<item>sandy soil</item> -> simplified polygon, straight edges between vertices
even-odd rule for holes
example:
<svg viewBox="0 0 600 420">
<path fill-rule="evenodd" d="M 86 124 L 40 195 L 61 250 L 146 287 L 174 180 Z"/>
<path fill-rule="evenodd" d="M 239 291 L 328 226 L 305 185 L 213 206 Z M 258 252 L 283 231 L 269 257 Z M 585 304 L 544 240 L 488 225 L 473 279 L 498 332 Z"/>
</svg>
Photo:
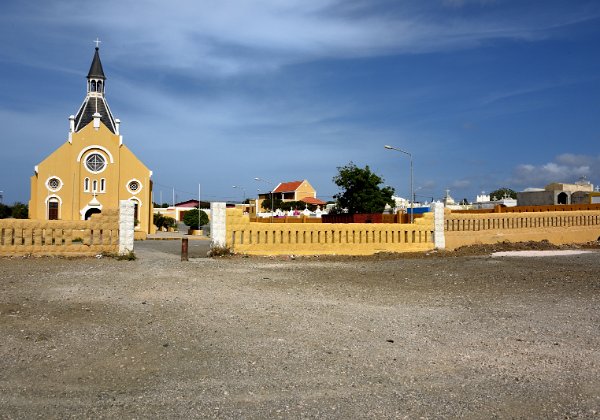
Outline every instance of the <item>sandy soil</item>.
<svg viewBox="0 0 600 420">
<path fill-rule="evenodd" d="M 5 418 L 345 418 L 594 418 L 600 414 L 600 253 L 538 258 L 491 257 L 489 252 L 432 253 L 420 258 L 389 256 L 373 258 L 259 258 L 195 259 L 183 264 L 176 255 L 144 248 L 135 262 L 110 259 L 0 258 L 0 417 Z"/>
</svg>

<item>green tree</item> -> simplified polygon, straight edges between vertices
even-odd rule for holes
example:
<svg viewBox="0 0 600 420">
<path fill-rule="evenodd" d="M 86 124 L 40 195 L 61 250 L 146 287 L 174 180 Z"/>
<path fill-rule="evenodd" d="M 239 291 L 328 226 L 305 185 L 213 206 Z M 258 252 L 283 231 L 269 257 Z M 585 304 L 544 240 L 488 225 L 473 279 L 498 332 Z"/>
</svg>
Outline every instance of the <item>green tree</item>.
<svg viewBox="0 0 600 420">
<path fill-rule="evenodd" d="M 159 229 L 163 228 L 168 228 L 175 227 L 176 225 L 176 221 L 173 217 L 165 216 L 159 213 L 155 213 L 153 217 L 153 222 L 155 226 Z"/>
<path fill-rule="evenodd" d="M 12 217 L 18 219 L 27 219 L 28 217 L 28 206 L 25 204 L 18 202 L 17 202 L 13 204 L 11 214 Z"/>
<path fill-rule="evenodd" d="M 11 207 L 8 206 L 4 204 L 0 203 L 0 219 L 11 217 L 12 211 Z"/>
<path fill-rule="evenodd" d="M 504 187 L 496 190 L 490 193 L 490 200 L 500 200 L 504 198 L 511 198 L 516 199 L 517 197 L 517 193 L 513 190 L 509 188 Z"/>
<path fill-rule="evenodd" d="M 368 165 L 363 169 L 351 162 L 347 165 L 342 167 L 338 167 L 338 174 L 333 178 L 333 182 L 343 191 L 333 196 L 336 200 L 338 209 L 346 208 L 349 214 L 364 213 L 381 213 L 385 210 L 385 205 L 388 204 L 393 207 L 396 204 L 392 198 L 394 191 L 393 187 L 386 186 L 382 188 L 380 186 L 385 180 L 372 172 Z"/>
<path fill-rule="evenodd" d="M 271 195 L 270 195 L 262 202 L 261 207 L 265 210 L 270 212 L 271 210 Z M 283 201 L 279 198 L 274 196 L 273 201 L 273 205 L 272 209 L 275 210 L 280 209 L 282 206 Z"/>
<path fill-rule="evenodd" d="M 195 230 L 204 225 L 208 224 L 209 220 L 208 215 L 204 211 L 196 209 L 191 210 L 186 212 L 183 219 L 184 224 Z"/>
</svg>

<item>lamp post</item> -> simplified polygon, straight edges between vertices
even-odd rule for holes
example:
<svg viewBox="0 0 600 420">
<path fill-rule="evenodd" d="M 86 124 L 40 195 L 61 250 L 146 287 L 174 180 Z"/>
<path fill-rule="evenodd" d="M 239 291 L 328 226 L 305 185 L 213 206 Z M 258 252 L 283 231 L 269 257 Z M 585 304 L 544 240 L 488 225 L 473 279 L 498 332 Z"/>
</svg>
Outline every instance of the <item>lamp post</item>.
<svg viewBox="0 0 600 420">
<path fill-rule="evenodd" d="M 270 223 L 272 223 L 273 219 L 273 185 L 274 185 L 271 181 L 258 177 L 253 178 L 257 181 L 267 183 L 270 187 L 271 206 Z"/>
<path fill-rule="evenodd" d="M 246 199 L 246 195 L 245 188 L 240 186 L 234 185 L 233 184 L 232 188 L 237 189 L 241 189 L 243 193 L 243 200 L 242 204 L 245 204 L 243 203 Z"/>
<path fill-rule="evenodd" d="M 410 180 L 411 208 L 411 212 L 410 223 L 412 224 L 414 220 L 414 200 L 413 177 L 413 161 L 412 154 L 406 151 L 393 147 L 389 145 L 385 145 L 384 148 L 390 150 L 394 150 L 405 154 L 409 156 L 410 160 Z"/>
</svg>

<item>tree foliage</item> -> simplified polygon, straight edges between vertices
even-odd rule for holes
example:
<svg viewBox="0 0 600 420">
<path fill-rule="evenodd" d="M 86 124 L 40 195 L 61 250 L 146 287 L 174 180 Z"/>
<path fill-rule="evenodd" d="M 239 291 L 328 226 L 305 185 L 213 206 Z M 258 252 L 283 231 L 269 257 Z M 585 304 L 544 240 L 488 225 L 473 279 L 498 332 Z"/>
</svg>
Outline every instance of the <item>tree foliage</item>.
<svg viewBox="0 0 600 420">
<path fill-rule="evenodd" d="M 0 219 L 5 218 L 28 219 L 28 206 L 25 204 L 19 202 L 15 202 L 12 206 L 5 205 L 0 203 Z"/>
<path fill-rule="evenodd" d="M 209 223 L 209 219 L 207 214 L 203 210 L 193 209 L 186 212 L 183 219 L 183 222 L 192 229 L 197 230 L 201 226 L 203 226 Z"/>
<path fill-rule="evenodd" d="M 309 204 L 302 201 L 284 201 L 275 196 L 273 203 L 273 209 L 274 211 L 278 209 L 282 210 L 282 211 L 299 210 L 301 211 L 307 208 L 311 211 L 315 211 L 318 207 L 315 205 Z M 262 202 L 261 207 L 266 211 L 271 211 L 271 202 L 269 197 Z"/>
<path fill-rule="evenodd" d="M 509 198 L 516 199 L 517 197 L 517 193 L 513 190 L 509 188 L 504 187 L 496 190 L 490 193 L 490 200 L 494 201 L 495 200 L 500 200 L 504 198 Z"/>
<path fill-rule="evenodd" d="M 165 216 L 159 213 L 155 213 L 153 217 L 153 222 L 155 226 L 159 229 L 164 228 L 171 228 L 176 226 L 176 221 L 173 217 Z"/>
<path fill-rule="evenodd" d="M 273 207 L 271 207 L 271 197 L 270 193 L 267 198 L 262 201 L 261 207 L 266 211 L 271 211 L 271 208 L 274 210 L 281 208 L 283 202 L 280 198 L 276 197 L 273 198 Z"/>
<path fill-rule="evenodd" d="M 0 219 L 11 217 L 12 210 L 11 207 L 4 204 L 0 203 Z"/>
<path fill-rule="evenodd" d="M 338 208 L 343 208 L 347 209 L 349 214 L 364 213 L 382 213 L 387 203 L 392 207 L 396 204 L 392 198 L 395 190 L 390 186 L 380 187 L 384 180 L 370 170 L 369 165 L 364 168 L 357 167 L 354 163 L 350 162 L 347 166 L 338 167 L 338 174 L 332 180 L 342 191 L 334 196 L 336 200 Z"/>
</svg>

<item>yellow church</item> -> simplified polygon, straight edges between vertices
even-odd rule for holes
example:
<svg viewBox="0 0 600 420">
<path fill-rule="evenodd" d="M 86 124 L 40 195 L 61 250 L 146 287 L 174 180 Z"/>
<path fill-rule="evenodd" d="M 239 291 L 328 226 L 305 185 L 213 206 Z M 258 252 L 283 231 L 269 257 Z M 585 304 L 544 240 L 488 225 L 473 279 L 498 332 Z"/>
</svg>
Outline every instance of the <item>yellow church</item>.
<svg viewBox="0 0 600 420">
<path fill-rule="evenodd" d="M 76 115 L 69 116 L 69 129 L 67 141 L 34 168 L 35 173 L 31 178 L 31 198 L 29 204 L 29 215 L 30 219 L 53 220 L 87 220 L 92 215 L 110 209 L 119 209 L 119 200 L 128 200 L 134 203 L 134 214 L 137 238 L 153 231 L 152 172 L 125 146 L 120 130 L 120 120 L 113 117 L 105 97 L 105 77 L 99 54 L 99 48 L 95 47 L 95 52 L 87 78 L 87 94 Z"/>
</svg>

